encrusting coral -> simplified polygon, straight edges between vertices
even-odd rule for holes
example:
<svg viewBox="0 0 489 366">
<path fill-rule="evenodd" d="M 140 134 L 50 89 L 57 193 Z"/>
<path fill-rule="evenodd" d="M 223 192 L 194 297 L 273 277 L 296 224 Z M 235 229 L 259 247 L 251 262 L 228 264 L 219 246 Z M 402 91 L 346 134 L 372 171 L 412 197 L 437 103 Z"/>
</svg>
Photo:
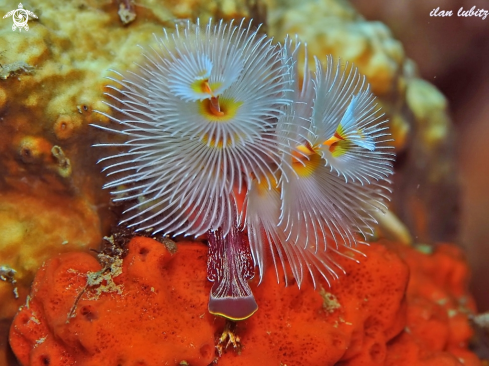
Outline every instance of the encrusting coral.
<svg viewBox="0 0 489 366">
<path fill-rule="evenodd" d="M 387 358 L 388 364 L 403 366 L 416 365 L 422 365 L 453 364 L 454 360 L 445 353 L 449 353 L 459 360 L 461 364 L 470 365 L 481 365 L 480 361 L 473 353 L 468 350 L 468 344 L 474 333 L 469 320 L 475 313 L 475 306 L 473 298 L 467 293 L 469 274 L 467 263 L 461 249 L 453 245 L 440 243 L 434 248 L 427 245 L 419 245 L 412 249 L 398 246 L 384 242 L 388 249 L 398 254 L 406 263 L 410 269 L 409 285 L 406 291 L 406 298 L 408 306 L 405 331 L 400 335 L 392 346 L 392 352 Z M 435 354 L 440 358 L 437 362 Z"/>
<path fill-rule="evenodd" d="M 95 210 L 82 199 L 72 199 L 69 206 L 60 199 L 61 195 L 51 192 L 47 192 L 41 197 L 26 193 L 7 191 L 3 191 L 0 195 L 0 265 L 13 269 L 12 281 L 0 281 L 0 319 L 4 320 L 13 317 L 21 304 L 25 302 L 25 297 L 31 284 L 32 279 L 40 264 L 51 257 L 55 253 L 60 253 L 88 248 L 96 248 L 100 241 L 98 233 L 100 226 L 99 218 Z M 2 336 L 0 340 L 0 344 L 7 344 L 6 337 Z M 1 360 L 5 347 L 1 348 L 0 355 L 0 365 L 4 364 Z M 32 242 L 32 246 L 24 244 Z M 33 181 L 33 187 L 37 182 Z"/>
<path fill-rule="evenodd" d="M 87 253 L 67 253 L 51 259 L 38 272 L 28 301 L 15 318 L 10 335 L 11 345 L 22 365 L 97 365 L 128 364 L 149 365 L 182 364 L 207 366 L 214 362 L 220 365 L 393 365 L 433 365 L 482 365 L 466 347 L 471 334 L 467 317 L 474 310 L 472 300 L 466 291 L 467 269 L 459 250 L 449 245 L 441 245 L 433 254 L 426 254 L 412 248 L 393 243 L 373 244 L 362 249 L 367 256 L 360 258 L 361 265 L 339 256 L 338 260 L 348 273 L 329 287 L 314 290 L 310 281 L 305 281 L 301 290 L 294 286 L 284 288 L 276 283 L 273 274 L 267 275 L 259 287 L 256 279 L 250 284 L 262 308 L 251 318 L 241 322 L 221 338 L 225 320 L 207 313 L 207 297 L 211 284 L 205 279 L 207 247 L 199 243 L 179 242 L 173 255 L 160 242 L 147 238 L 135 238 L 129 243 L 127 257 L 117 260 L 121 270 L 114 273 L 104 272 L 99 263 Z M 107 281 L 93 281 L 94 277 L 103 275 L 113 281 L 113 285 L 100 289 Z M 345 248 L 343 252 L 348 255 L 356 255 Z"/>
</svg>

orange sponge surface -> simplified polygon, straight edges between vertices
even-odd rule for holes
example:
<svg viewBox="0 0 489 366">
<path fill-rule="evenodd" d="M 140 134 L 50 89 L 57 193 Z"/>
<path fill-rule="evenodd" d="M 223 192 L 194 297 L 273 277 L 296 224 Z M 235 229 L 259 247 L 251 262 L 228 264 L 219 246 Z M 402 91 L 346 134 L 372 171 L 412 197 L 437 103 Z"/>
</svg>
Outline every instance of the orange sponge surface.
<svg viewBox="0 0 489 366">
<path fill-rule="evenodd" d="M 11 328 L 10 337 L 11 346 L 22 365 L 102 365 L 107 366 L 206 365 L 335 365 L 339 366 L 374 365 L 480 365 L 480 360 L 466 348 L 471 332 L 466 315 L 474 309 L 466 290 L 467 270 L 459 251 L 451 246 L 440 246 L 434 254 L 424 254 L 412 248 L 394 244 L 361 246 L 366 258 L 356 255 L 360 263 L 338 256 L 337 261 L 348 272 L 329 288 L 325 284 L 316 289 L 306 281 L 300 291 L 295 285 L 284 288 L 283 283 L 277 285 L 274 270 L 270 269 L 259 287 L 255 279 L 250 283 L 260 310 L 249 319 L 238 323 L 234 330 L 237 347 L 226 347 L 226 342 L 220 345 L 221 352 L 215 351 L 225 327 L 225 320 L 208 314 L 207 304 L 211 283 L 206 280 L 207 247 L 201 243 L 181 242 L 173 255 L 160 243 L 148 238 L 134 238 L 129 244 L 128 253 L 118 266 L 102 269 L 97 260 L 87 253 L 67 253 L 50 260 L 37 273 L 28 302 L 18 313 Z M 343 249 L 345 256 L 354 255 L 349 249 Z"/>
</svg>

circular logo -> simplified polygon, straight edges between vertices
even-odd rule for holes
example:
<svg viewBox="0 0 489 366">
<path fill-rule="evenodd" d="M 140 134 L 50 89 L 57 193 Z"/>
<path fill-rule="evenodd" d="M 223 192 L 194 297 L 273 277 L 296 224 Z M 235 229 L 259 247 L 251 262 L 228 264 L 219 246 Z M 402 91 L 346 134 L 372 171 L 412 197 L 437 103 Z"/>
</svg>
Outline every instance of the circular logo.
<svg viewBox="0 0 489 366">
<path fill-rule="evenodd" d="M 13 15 L 13 21 L 14 25 L 20 28 L 24 28 L 27 24 L 28 20 L 28 14 L 26 10 L 21 8 L 17 9 L 16 9 Z"/>
<path fill-rule="evenodd" d="M 18 8 L 7 13 L 3 18 L 9 17 L 12 16 L 13 22 L 12 30 L 14 31 L 18 28 L 20 32 L 22 28 L 28 31 L 29 29 L 28 23 L 29 17 L 38 19 L 36 18 L 39 18 L 31 11 L 24 9 L 22 3 L 19 3 Z"/>
</svg>

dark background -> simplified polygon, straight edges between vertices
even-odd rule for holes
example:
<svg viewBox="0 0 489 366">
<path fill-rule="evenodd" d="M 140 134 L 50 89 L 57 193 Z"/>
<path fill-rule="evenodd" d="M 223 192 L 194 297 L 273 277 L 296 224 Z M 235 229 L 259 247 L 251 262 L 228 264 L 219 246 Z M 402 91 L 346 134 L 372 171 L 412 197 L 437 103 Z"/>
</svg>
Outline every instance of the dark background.
<svg viewBox="0 0 489 366">
<path fill-rule="evenodd" d="M 472 271 L 472 290 L 481 312 L 489 310 L 489 15 L 485 20 L 477 17 L 460 17 L 456 14 L 462 6 L 466 11 L 475 6 L 489 11 L 489 0 L 351 0 L 352 4 L 369 20 L 379 20 L 388 25 L 395 37 L 403 43 L 407 56 L 415 61 L 423 78 L 437 86 L 447 97 L 455 128 L 455 142 L 453 148 L 456 152 L 461 186 L 460 225 L 457 242 L 465 248 Z M 438 7 L 442 10 L 452 10 L 453 17 L 431 17 L 429 12 Z"/>
</svg>

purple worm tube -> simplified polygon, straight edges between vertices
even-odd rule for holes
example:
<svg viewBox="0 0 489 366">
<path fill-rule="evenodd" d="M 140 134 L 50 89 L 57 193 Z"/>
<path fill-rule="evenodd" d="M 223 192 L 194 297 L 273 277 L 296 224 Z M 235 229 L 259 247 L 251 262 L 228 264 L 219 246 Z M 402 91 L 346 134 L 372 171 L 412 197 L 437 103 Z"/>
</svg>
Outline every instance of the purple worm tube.
<svg viewBox="0 0 489 366">
<path fill-rule="evenodd" d="M 247 280 L 254 278 L 254 267 L 249 245 L 247 238 L 244 232 L 235 227 L 233 227 L 226 236 L 222 236 L 222 230 L 208 231 L 209 252 L 207 266 L 207 272 L 208 280 L 214 283 L 212 287 L 208 307 L 210 313 L 224 317 L 231 320 L 236 321 L 247 319 L 257 311 L 258 307 Z"/>
</svg>

